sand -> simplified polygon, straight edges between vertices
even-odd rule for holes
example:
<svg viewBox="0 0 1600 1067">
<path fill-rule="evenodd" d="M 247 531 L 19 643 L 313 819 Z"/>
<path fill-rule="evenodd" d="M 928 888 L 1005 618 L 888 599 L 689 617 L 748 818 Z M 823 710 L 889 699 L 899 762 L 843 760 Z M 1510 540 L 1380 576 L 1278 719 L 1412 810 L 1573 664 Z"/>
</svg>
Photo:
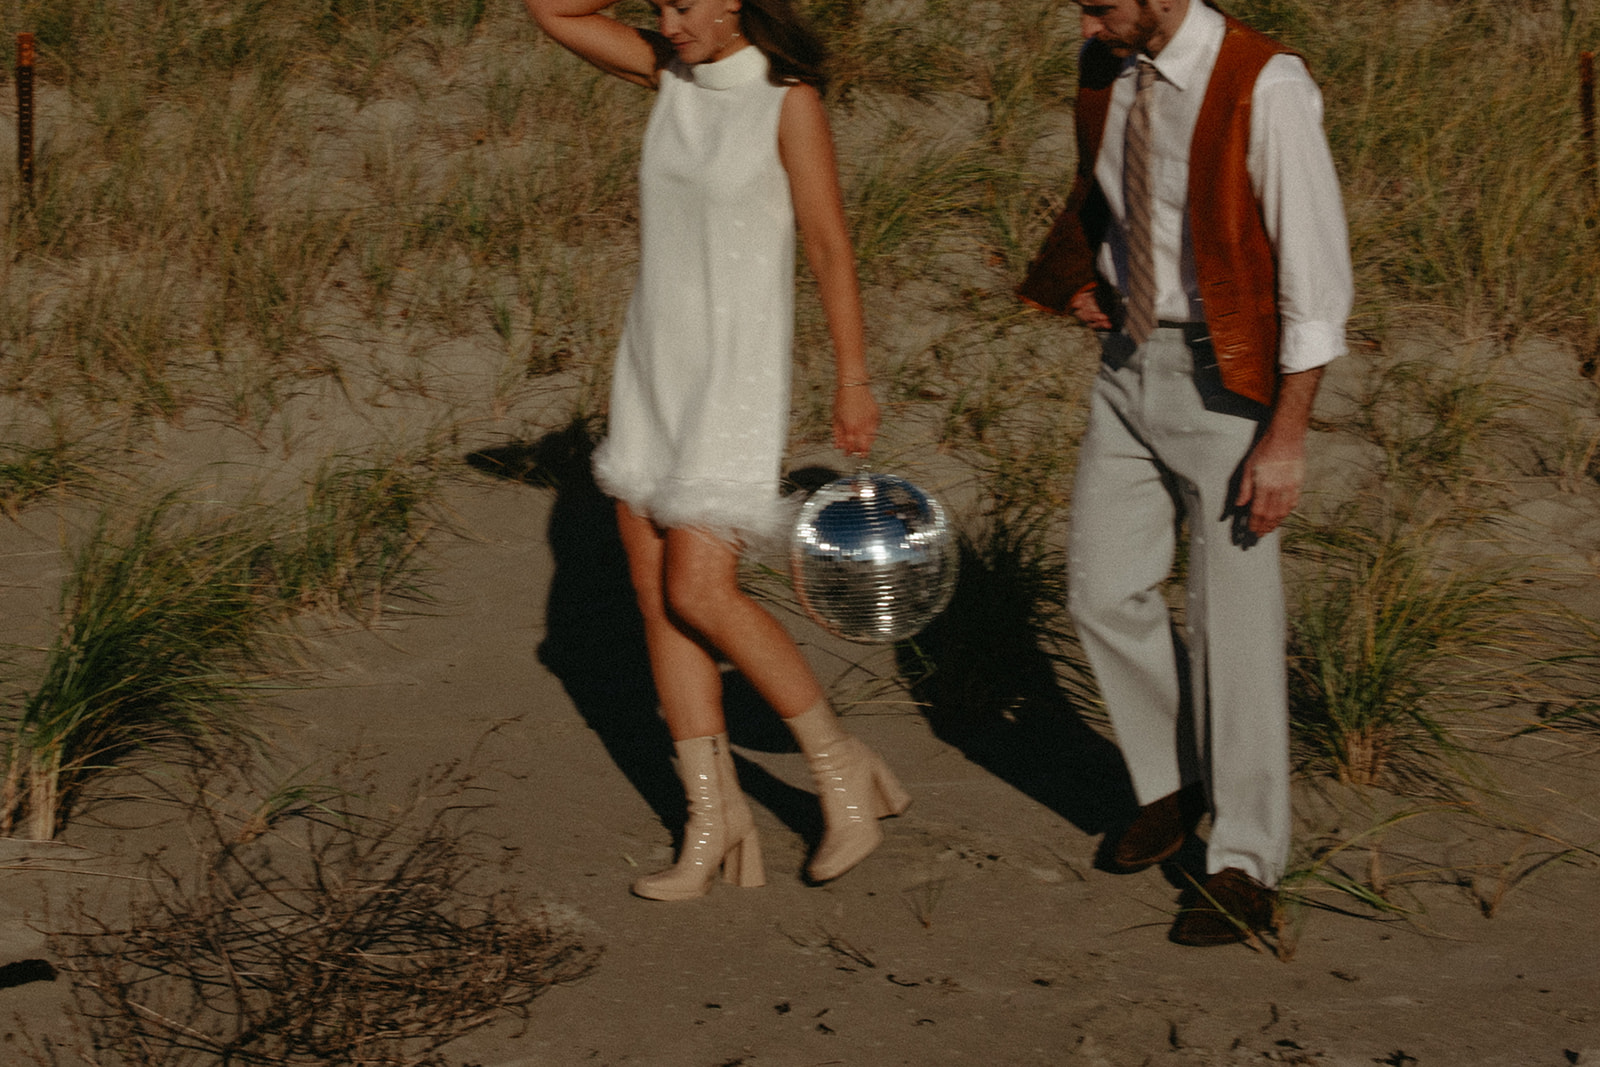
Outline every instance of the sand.
<svg viewBox="0 0 1600 1067">
<path fill-rule="evenodd" d="M 237 500 L 253 485 L 277 486 L 322 456 L 432 439 L 445 523 L 429 542 L 428 604 L 397 605 L 376 618 L 308 621 L 307 670 L 260 707 L 279 767 L 320 766 L 353 751 L 381 770 L 379 800 L 445 759 L 469 759 L 488 800 L 476 821 L 508 863 L 502 876 L 603 950 L 591 977 L 547 991 L 524 1020 L 505 1020 L 447 1048 L 451 1063 L 481 1067 L 735 1067 L 1278 1063 L 1463 1067 L 1600 1065 L 1600 735 L 1581 729 L 1505 737 L 1535 707 L 1508 707 L 1475 739 L 1502 782 L 1505 801 L 1478 819 L 1419 815 L 1328 859 L 1322 871 L 1382 880 L 1399 913 L 1375 913 L 1345 894 L 1308 882 L 1274 953 L 1238 946 L 1197 950 L 1167 942 L 1182 865 L 1119 877 L 1096 866 L 1097 851 L 1133 810 L 1124 770 L 1102 726 L 1063 698 L 1044 712 L 963 731 L 913 701 L 891 651 L 830 639 L 788 606 L 782 586 L 752 570 L 857 732 L 889 759 L 916 800 L 872 857 L 832 885 L 808 886 L 799 875 L 820 823 L 802 762 L 771 714 L 730 678 L 729 725 L 763 842 L 770 884 L 675 905 L 630 897 L 631 879 L 669 863 L 682 808 L 629 610 L 627 584 L 604 502 L 578 477 L 555 489 L 526 482 L 501 465 L 561 423 L 550 414 L 577 393 L 581 370 L 505 390 L 506 358 L 487 328 L 443 343 L 392 316 L 365 334 L 324 342 L 347 379 L 301 383 L 271 416 L 252 423 L 202 405 L 174 423 L 103 427 L 112 451 L 131 442 L 137 453 L 98 500 L 138 487 L 186 484 L 197 494 Z M 1498 447 L 1509 501 L 1493 550 L 1527 563 L 1543 590 L 1600 619 L 1600 484 L 1566 476 L 1547 442 L 1594 440 L 1599 407 L 1572 351 L 1537 341 L 1517 349 L 1437 336 L 1414 343 L 1420 357 L 1483 362 L 1524 397 Z M 55 843 L 0 842 L 0 1064 L 22 1063 L 26 1038 L 74 1033 L 68 981 L 29 961 L 60 961 L 46 936 L 76 893 L 120 889 L 146 850 L 184 847 L 168 808 L 128 797 L 79 812 Z M 55 496 L 0 524 L 0 641 L 33 648 L 49 642 L 68 547 L 88 525 L 98 498 Z M 943 450 L 934 413 L 893 406 L 879 460 L 969 509 L 983 486 L 969 459 Z M 1297 784 L 1299 859 L 1428 803 L 1304 778 Z M 882 365 L 940 344 L 977 342 L 930 308 L 951 299 L 942 279 L 866 294 Z M 1314 433 L 1312 487 L 1330 498 L 1372 466 L 1371 446 L 1332 431 Z M 992 340 L 993 358 L 1080 359 L 1084 339 L 1036 323 Z M 406 127 L 416 116 L 384 100 L 362 113 L 328 118 L 327 152 L 370 126 Z M 1319 411 L 1327 419 L 1349 411 L 1362 383 L 1365 349 L 1336 364 Z M 839 457 L 801 442 L 792 466 L 843 465 Z M 5 425 L 38 430 L 39 412 L 9 407 Z M 1057 383 L 1041 374 L 1040 397 L 1061 402 Z M 1048 410 L 1059 420 L 1082 412 L 1070 401 Z M 870 123 L 840 141 L 871 142 Z M 393 349 L 367 363 L 366 343 Z"/>
<path fill-rule="evenodd" d="M 1491 919 L 1459 870 L 1396 891 L 1413 915 L 1378 917 L 1343 894 L 1310 891 L 1279 956 L 1242 946 L 1197 950 L 1166 939 L 1181 876 L 1174 867 L 1121 877 L 1096 868 L 1096 849 L 1132 806 L 1114 746 L 1070 711 L 999 734 L 937 732 L 897 679 L 889 651 L 834 640 L 791 611 L 778 608 L 859 733 L 889 758 L 916 799 L 874 856 L 832 885 L 809 887 L 799 874 L 820 826 L 803 765 L 768 711 L 733 684 L 729 722 L 765 849 L 770 884 L 757 890 L 718 885 L 705 899 L 674 905 L 631 898 L 630 880 L 668 862 L 681 808 L 627 611 L 627 592 L 602 500 L 580 478 L 556 490 L 481 472 L 485 459 L 518 455 L 488 434 L 443 484 L 453 528 L 433 539 L 429 607 L 319 631 L 321 672 L 268 709 L 281 758 L 312 760 L 361 749 L 396 787 L 435 762 L 469 754 L 491 799 L 479 821 L 511 858 L 508 880 L 560 910 L 604 953 L 590 978 L 546 992 L 523 1024 L 508 1020 L 449 1047 L 452 1062 L 498 1067 L 589 1064 L 712 1065 L 1136 1064 L 1553 1065 L 1600 1062 L 1600 922 L 1592 853 L 1548 864 L 1510 888 Z M 51 957 L 42 903 L 102 885 L 165 833 L 159 822 L 130 829 L 126 804 L 115 819 L 90 811 L 50 846 L 13 844 L 0 878 L 0 965 Z M 1495 759 L 1529 824 L 1583 845 L 1600 840 L 1600 746 L 1580 735 L 1500 742 Z M 41 614 L 60 576 L 59 542 L 72 510 L 40 507 L 0 530 L 7 612 Z M 1397 871 L 1414 855 L 1515 869 L 1530 840 L 1444 821 L 1387 843 Z M 64 977 L 0 989 L 7 1049 L 18 1031 L 62 1033 L 68 996 Z M 1359 796 L 1307 780 L 1296 800 L 1304 837 L 1364 818 Z M 271 456 L 230 429 L 196 432 L 268 464 Z M 1560 499 L 1572 509 L 1592 524 L 1600 496 L 1589 487 Z M 952 462 L 928 449 L 919 478 L 951 480 Z"/>
</svg>

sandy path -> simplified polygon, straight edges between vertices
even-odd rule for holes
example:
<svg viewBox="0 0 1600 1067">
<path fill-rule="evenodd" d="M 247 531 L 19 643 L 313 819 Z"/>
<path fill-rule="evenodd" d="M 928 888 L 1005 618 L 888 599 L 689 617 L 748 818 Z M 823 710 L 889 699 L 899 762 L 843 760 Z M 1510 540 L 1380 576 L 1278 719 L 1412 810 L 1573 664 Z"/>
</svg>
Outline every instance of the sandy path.
<svg viewBox="0 0 1600 1067">
<path fill-rule="evenodd" d="M 1098 838 L 937 737 L 914 707 L 886 702 L 855 708 L 853 727 L 891 758 L 917 800 L 874 858 L 833 886 L 809 888 L 797 876 L 817 827 L 801 760 L 772 733 L 769 713 L 748 709 L 733 721 L 743 776 L 763 832 L 770 884 L 759 891 L 720 886 L 705 900 L 676 906 L 636 901 L 625 892 L 630 879 L 671 859 L 667 828 L 678 805 L 645 698 L 614 672 L 586 687 L 579 666 L 566 670 L 575 698 L 536 658 L 553 583 L 576 581 L 593 594 L 598 575 L 562 573 L 545 539 L 554 509 L 581 506 L 549 492 L 503 483 L 456 488 L 450 496 L 470 537 L 447 547 L 442 613 L 346 640 L 354 664 L 330 688 L 297 695 L 308 742 L 379 745 L 401 766 L 468 749 L 491 723 L 506 723 L 485 746 L 481 763 L 500 792 L 485 824 L 515 850 L 526 887 L 581 914 L 606 952 L 593 977 L 545 996 L 521 1036 L 509 1027 L 462 1044 L 464 1064 L 917 1065 L 991 1060 L 1007 1064 L 1251 1063 L 1557 1065 L 1600 1055 L 1600 971 L 1592 868 L 1558 868 L 1516 889 L 1499 917 L 1485 921 L 1461 892 L 1434 891 L 1424 925 L 1384 924 L 1320 912 L 1305 917 L 1297 957 L 1288 965 L 1242 948 L 1201 951 L 1173 947 L 1164 939 L 1175 890 L 1158 870 L 1121 878 L 1093 868 Z M 801 623 L 820 672 L 837 671 L 842 649 Z M 603 633 L 604 597 L 593 597 L 594 625 Z M 1048 785 L 1017 773 L 1024 787 Z"/>
<path fill-rule="evenodd" d="M 1165 941 L 1176 890 L 1160 870 L 1121 878 L 1094 868 L 1102 830 L 1125 814 L 1120 772 L 1105 741 L 1078 723 L 1008 739 L 940 739 L 922 714 L 892 687 L 850 710 L 852 726 L 889 757 L 917 799 L 874 857 L 834 885 L 809 888 L 797 875 L 819 827 L 803 766 L 767 713 L 734 687 L 730 722 L 762 835 L 770 885 L 758 891 L 719 886 L 704 900 L 669 906 L 631 898 L 629 880 L 667 862 L 679 801 L 625 614 L 626 591 L 596 498 L 467 473 L 445 489 L 459 534 L 438 540 L 432 609 L 318 639 L 332 667 L 320 685 L 287 695 L 278 713 L 287 747 L 309 758 L 361 746 L 397 786 L 432 763 L 471 752 L 494 801 L 481 823 L 513 852 L 517 883 L 578 920 L 605 952 L 593 976 L 540 998 L 526 1026 L 485 1030 L 449 1049 L 456 1062 L 490 1067 L 637 1064 L 683 1067 L 742 1065 L 1123 1064 L 1552 1065 L 1600 1061 L 1600 927 L 1592 865 L 1553 865 L 1512 890 L 1498 918 L 1485 920 L 1463 889 L 1423 889 L 1428 915 L 1416 922 L 1376 922 L 1319 910 L 1304 914 L 1292 963 L 1238 948 L 1186 950 Z M 12 873 L 0 880 L 5 925 L 0 964 L 39 956 L 37 883 L 58 897 L 89 876 Z M 869 692 L 868 675 L 889 669 L 885 652 L 837 643 L 798 619 L 793 624 L 819 671 L 843 694 Z M 1595 753 L 1576 748 L 1538 766 L 1539 788 L 1572 798 L 1564 817 L 1574 833 L 1596 825 Z M 0 989 L 0 1013 L 20 1012 L 34 1031 L 59 1026 L 66 993 L 61 981 Z M 84 824 L 65 839 L 94 853 L 79 870 L 114 868 L 104 853 L 162 836 L 159 829 L 131 836 Z"/>
</svg>

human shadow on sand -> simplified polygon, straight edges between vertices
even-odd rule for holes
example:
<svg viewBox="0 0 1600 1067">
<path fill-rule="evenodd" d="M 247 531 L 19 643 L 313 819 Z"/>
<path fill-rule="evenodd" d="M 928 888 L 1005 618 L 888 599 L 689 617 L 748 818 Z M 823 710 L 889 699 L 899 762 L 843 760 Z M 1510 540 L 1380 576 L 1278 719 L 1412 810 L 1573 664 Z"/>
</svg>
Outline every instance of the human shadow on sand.
<svg viewBox="0 0 1600 1067">
<path fill-rule="evenodd" d="M 554 563 L 546 609 L 546 636 L 536 654 L 563 685 L 572 702 L 620 770 L 680 842 L 685 815 L 684 793 L 671 767 L 672 742 L 658 712 L 643 631 L 616 522 L 614 503 L 595 485 L 590 466 L 596 439 L 587 420 L 581 419 L 532 441 L 516 441 L 470 453 L 464 461 L 478 471 L 555 492 L 546 534 Z M 796 750 L 778 717 L 737 671 L 724 671 L 724 710 L 732 743 L 748 750 L 779 752 Z M 743 790 L 813 846 L 821 837 L 821 820 L 814 794 L 792 787 L 755 764 L 735 756 Z"/>
<path fill-rule="evenodd" d="M 985 540 L 962 536 L 958 583 L 948 608 L 921 633 L 897 647 L 897 663 L 936 736 L 997 777 L 1066 819 L 1087 836 L 1101 835 L 1094 866 L 1109 870 L 1109 851 L 1138 810 L 1125 763 L 1116 745 L 1084 717 L 1091 691 L 1087 666 L 1075 659 L 1075 643 L 1053 623 L 1043 621 L 1038 606 L 1042 598 L 1061 604 L 1060 569 L 1054 558 L 1041 561 L 1020 539 L 1005 540 L 1005 531 L 988 530 Z M 1186 872 L 1203 874 L 1203 850 L 1193 840 L 1163 871 L 1174 886 L 1187 884 Z"/>
<path fill-rule="evenodd" d="M 896 646 L 896 666 L 936 736 L 982 768 L 1063 817 L 1087 835 L 1102 835 L 1095 865 L 1106 869 L 1109 850 L 1137 812 L 1137 803 L 1118 747 L 1085 721 L 1078 699 L 1088 693 L 1087 669 L 1081 663 L 1060 671 L 1064 650 L 1077 647 L 1053 622 L 1065 597 L 1058 554 L 1038 550 L 1037 529 L 995 521 L 979 534 L 960 534 L 957 585 L 947 608 L 920 633 Z M 813 492 L 841 474 L 827 467 L 809 467 L 789 473 L 790 488 Z M 1164 872 L 1174 885 L 1184 885 L 1193 850 L 1182 852 Z M 1076 692 L 1063 685 L 1064 676 L 1080 680 Z"/>
<path fill-rule="evenodd" d="M 1098 862 L 1137 809 L 1125 766 L 1114 744 L 1088 724 L 1043 647 L 1050 642 L 1029 621 L 1032 613 L 1016 599 L 1015 576 L 968 540 L 963 542 L 959 582 L 949 609 L 913 641 L 899 646 L 897 660 L 936 735 L 977 764 L 1068 820 L 1083 833 L 1104 835 Z M 516 441 L 470 453 L 464 461 L 478 471 L 554 492 L 547 535 L 553 561 L 540 661 L 560 680 L 574 705 L 626 778 L 681 844 L 684 796 L 670 764 L 671 740 L 660 717 L 639 615 L 611 500 L 597 487 L 590 470 L 595 437 L 587 420 L 579 419 L 534 441 Z M 793 741 L 781 721 L 740 674 L 724 672 L 724 710 L 732 743 L 748 751 L 795 752 Z M 823 833 L 817 798 L 735 755 L 744 792 L 814 847 Z M 820 466 L 790 472 L 789 488 L 813 491 L 839 473 Z M 1175 885 L 1197 860 L 1190 848 L 1166 872 Z"/>
</svg>

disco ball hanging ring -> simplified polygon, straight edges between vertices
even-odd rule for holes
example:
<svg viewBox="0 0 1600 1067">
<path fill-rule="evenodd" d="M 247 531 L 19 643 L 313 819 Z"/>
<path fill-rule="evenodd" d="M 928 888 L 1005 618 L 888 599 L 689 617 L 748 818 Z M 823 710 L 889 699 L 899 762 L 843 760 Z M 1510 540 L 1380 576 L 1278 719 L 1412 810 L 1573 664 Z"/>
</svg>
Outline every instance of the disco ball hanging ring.
<svg viewBox="0 0 1600 1067">
<path fill-rule="evenodd" d="M 958 550 L 955 532 L 939 502 L 904 478 L 865 471 L 833 481 L 816 491 L 802 507 L 791 542 L 791 566 L 794 584 L 801 606 L 814 621 L 833 634 L 861 643 L 890 643 L 910 637 L 926 627 L 949 603 L 957 581 Z"/>
</svg>

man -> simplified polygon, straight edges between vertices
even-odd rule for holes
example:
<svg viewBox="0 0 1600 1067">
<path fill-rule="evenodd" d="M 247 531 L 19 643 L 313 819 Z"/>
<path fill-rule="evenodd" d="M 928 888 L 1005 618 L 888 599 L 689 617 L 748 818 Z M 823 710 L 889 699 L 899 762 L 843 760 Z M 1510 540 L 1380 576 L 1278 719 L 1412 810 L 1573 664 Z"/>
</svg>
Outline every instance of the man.
<svg viewBox="0 0 1600 1067">
<path fill-rule="evenodd" d="M 1018 293 L 1032 304 L 1072 314 L 1102 334 L 1102 362 L 1080 455 L 1071 516 L 1069 607 L 1104 698 L 1141 807 L 1107 859 L 1116 870 L 1137 871 L 1175 856 L 1207 806 L 1213 814 L 1204 880 L 1186 893 L 1170 937 L 1192 946 L 1236 942 L 1270 926 L 1290 840 L 1284 609 L 1276 530 L 1299 501 L 1309 414 L 1325 364 L 1345 351 L 1344 328 L 1353 294 L 1339 186 L 1321 125 L 1321 97 L 1299 56 L 1200 0 L 1114 0 L 1081 4 L 1084 37 L 1077 114 L 1079 165 L 1073 193 Z M 1189 527 L 1184 641 L 1174 635 L 1160 588 L 1172 566 L 1179 518 Z"/>
</svg>

